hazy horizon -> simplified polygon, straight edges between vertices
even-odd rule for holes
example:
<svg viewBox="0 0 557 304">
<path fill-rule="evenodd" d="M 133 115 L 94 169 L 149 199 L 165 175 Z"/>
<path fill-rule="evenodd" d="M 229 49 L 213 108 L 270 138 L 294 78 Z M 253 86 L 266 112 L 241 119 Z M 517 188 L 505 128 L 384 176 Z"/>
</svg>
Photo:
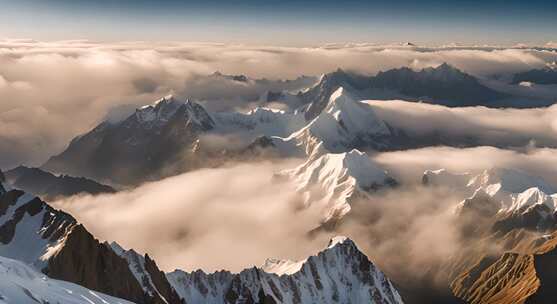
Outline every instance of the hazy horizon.
<svg viewBox="0 0 557 304">
<path fill-rule="evenodd" d="M 447 2 L 432 0 L 415 3 L 411 1 L 365 1 L 353 0 L 340 2 L 330 1 L 259 1 L 245 0 L 222 3 L 218 1 L 178 1 L 174 0 L 154 1 L 69 1 L 65 0 L 49 1 L 26 0 L 17 2 L 0 0 L 0 37 L 27 38 L 47 41 L 77 39 L 100 41 L 145 40 L 152 41 L 191 41 L 296 46 L 318 45 L 328 43 L 345 43 L 366 42 L 381 43 L 410 42 L 418 44 L 441 45 L 453 43 L 511 45 L 522 43 L 533 45 L 542 45 L 557 40 L 557 36 L 553 30 L 557 25 L 555 14 L 557 2 L 538 0 L 526 2 L 520 1 L 467 1 Z"/>
</svg>

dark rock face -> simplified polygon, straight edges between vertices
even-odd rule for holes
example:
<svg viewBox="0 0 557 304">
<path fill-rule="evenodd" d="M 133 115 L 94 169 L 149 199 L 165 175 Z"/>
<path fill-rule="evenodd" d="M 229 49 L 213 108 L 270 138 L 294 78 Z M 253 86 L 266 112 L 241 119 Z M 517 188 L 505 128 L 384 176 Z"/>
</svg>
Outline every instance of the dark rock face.
<svg viewBox="0 0 557 304">
<path fill-rule="evenodd" d="M 4 181 L 5 183 L 5 178 L 4 174 L 1 169 L 0 172 L 0 195 L 4 194 L 6 191 L 3 185 Z"/>
<path fill-rule="evenodd" d="M 53 278 L 72 282 L 97 291 L 138 303 L 160 304 L 164 303 L 173 304 L 183 304 L 182 300 L 179 298 L 153 260 L 146 256 L 146 268 L 157 290 L 149 294 L 142 288 L 141 284 L 131 271 L 128 262 L 113 251 L 111 247 L 98 241 L 81 225 L 76 225 L 66 237 L 63 248 L 48 260 L 48 265 L 43 271 L 49 276 Z"/>
<path fill-rule="evenodd" d="M 6 179 L 14 187 L 39 196 L 46 200 L 52 200 L 59 197 L 64 197 L 82 193 L 94 194 L 107 193 L 112 193 L 116 191 L 110 186 L 101 184 L 89 179 L 64 175 L 60 176 L 55 175 L 37 168 L 32 168 L 20 166 L 6 172 Z"/>
<path fill-rule="evenodd" d="M 532 82 L 538 84 L 557 84 L 557 69 L 546 68 L 544 69 L 534 69 L 529 71 L 518 73 L 513 76 L 512 84 L 518 84 L 522 82 Z"/>
<path fill-rule="evenodd" d="M 155 262 L 147 255 L 145 255 L 145 267 L 150 276 L 152 282 L 157 290 L 168 303 L 186 303 L 178 295 L 174 289 L 172 288 L 165 275 L 164 272 L 160 271 Z"/>
<path fill-rule="evenodd" d="M 68 235 L 65 241 L 64 247 L 54 256 L 48 261 L 48 265 L 44 272 L 50 277 L 75 283 L 91 289 L 139 303 L 150 303 L 149 299 L 131 272 L 125 260 L 118 256 L 109 248 L 100 243 L 81 225 L 76 225 Z"/>
<path fill-rule="evenodd" d="M 534 294 L 527 298 L 525 302 L 527 304 L 540 304 L 553 302 L 557 297 L 557 289 L 554 287 L 557 286 L 557 272 L 554 270 L 557 269 L 557 248 L 542 254 L 537 254 L 533 256 L 533 260 L 534 267 L 539 283 L 539 287 Z"/>
<path fill-rule="evenodd" d="M 102 181 L 106 180 L 118 184 L 130 185 L 183 172 L 198 165 L 192 149 L 200 134 L 213 128 L 214 122 L 204 108 L 198 104 L 190 101 L 182 102 L 170 98 L 161 100 L 155 105 L 140 109 L 123 121 L 115 124 L 104 122 L 88 133 L 74 139 L 66 150 L 59 155 L 53 157 L 42 167 L 49 171 L 89 177 Z"/>
</svg>

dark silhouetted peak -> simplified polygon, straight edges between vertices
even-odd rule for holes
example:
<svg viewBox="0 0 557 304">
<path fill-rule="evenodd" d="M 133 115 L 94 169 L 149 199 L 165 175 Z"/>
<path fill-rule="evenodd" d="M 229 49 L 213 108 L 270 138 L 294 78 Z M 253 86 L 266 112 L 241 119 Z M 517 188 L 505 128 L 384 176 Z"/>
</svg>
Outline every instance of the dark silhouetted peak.
<svg viewBox="0 0 557 304">
<path fill-rule="evenodd" d="M 6 172 L 7 181 L 16 188 L 41 197 L 47 200 L 84 193 L 89 194 L 112 193 L 116 191 L 111 187 L 101 184 L 93 180 L 81 177 L 75 177 L 67 175 L 63 175 L 57 176 L 51 173 L 38 168 L 32 168 L 23 166 L 19 166 Z"/>
<path fill-rule="evenodd" d="M 450 106 L 467 106 L 484 105 L 507 96 L 482 85 L 476 78 L 446 63 L 444 63 L 436 67 L 431 67 L 425 68 L 419 71 L 414 71 L 407 67 L 389 70 L 384 72 L 380 72 L 370 80 L 370 87 L 377 89 L 385 89 L 394 91 L 409 97 L 420 99 L 424 99 L 423 101 Z"/>
</svg>

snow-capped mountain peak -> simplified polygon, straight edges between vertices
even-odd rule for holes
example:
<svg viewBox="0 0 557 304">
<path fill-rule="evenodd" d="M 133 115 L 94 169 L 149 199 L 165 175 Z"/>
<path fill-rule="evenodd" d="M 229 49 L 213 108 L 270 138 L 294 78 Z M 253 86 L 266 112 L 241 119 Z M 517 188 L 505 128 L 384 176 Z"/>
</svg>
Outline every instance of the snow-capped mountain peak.
<svg viewBox="0 0 557 304">
<path fill-rule="evenodd" d="M 143 106 L 137 109 L 135 113 L 135 118 L 138 123 L 145 128 L 161 127 L 166 124 L 178 114 L 183 115 L 187 122 L 190 122 L 208 129 L 213 128 L 214 122 L 209 113 L 199 104 L 188 99 L 184 101 L 180 101 L 171 95 L 169 95 L 158 100 L 154 104 Z"/>
<path fill-rule="evenodd" d="M 352 303 L 382 303 L 389 304 L 402 303 L 402 299 L 390 281 L 356 246 L 351 240 L 344 238 L 335 238 L 334 245 L 326 248 L 317 254 L 298 262 L 285 260 L 269 259 L 263 268 L 250 268 L 236 274 L 225 272 L 217 272 L 209 274 L 199 271 L 188 273 L 179 270 L 166 275 L 172 285 L 187 303 L 223 303 L 223 299 L 227 298 L 227 303 L 281 303 L 285 304 L 304 303 L 322 303 L 329 304 Z"/>
<path fill-rule="evenodd" d="M 374 163 L 365 153 L 354 149 L 350 152 L 340 153 L 328 153 L 321 155 L 317 154 L 310 156 L 305 163 L 294 169 L 282 171 L 279 175 L 284 175 L 295 181 L 297 187 L 297 191 L 303 195 L 306 207 L 315 204 L 324 209 L 325 221 L 342 218 L 350 209 L 350 201 L 361 195 L 366 195 L 382 188 L 396 185 L 396 181 L 389 176 L 387 172 Z"/>
<path fill-rule="evenodd" d="M 532 187 L 518 194 L 513 195 L 512 203 L 507 209 L 512 212 L 517 211 L 523 211 L 534 206 L 538 205 L 542 205 L 553 211 L 557 210 L 557 195 L 549 195 L 545 193 L 540 189 L 536 187 Z"/>
<path fill-rule="evenodd" d="M 144 123 L 151 122 L 156 120 L 165 122 L 169 120 L 183 103 L 183 102 L 176 100 L 172 95 L 168 95 L 156 101 L 150 105 L 146 105 L 136 109 L 135 115 L 139 121 Z"/>
<path fill-rule="evenodd" d="M 329 249 L 330 249 L 338 245 L 342 245 L 343 243 L 348 241 L 351 242 L 353 242 L 345 236 L 336 236 L 332 238 L 331 239 L 327 247 Z"/>
<path fill-rule="evenodd" d="M 354 147 L 363 146 L 371 143 L 380 145 L 382 138 L 388 137 L 391 133 L 389 128 L 375 113 L 372 106 L 362 101 L 357 101 L 356 97 L 344 87 L 340 87 L 332 93 L 328 102 L 320 114 L 302 129 L 292 134 L 286 141 L 293 142 L 307 154 L 312 154 L 320 142 L 327 151 L 335 153 L 349 150 Z"/>
</svg>

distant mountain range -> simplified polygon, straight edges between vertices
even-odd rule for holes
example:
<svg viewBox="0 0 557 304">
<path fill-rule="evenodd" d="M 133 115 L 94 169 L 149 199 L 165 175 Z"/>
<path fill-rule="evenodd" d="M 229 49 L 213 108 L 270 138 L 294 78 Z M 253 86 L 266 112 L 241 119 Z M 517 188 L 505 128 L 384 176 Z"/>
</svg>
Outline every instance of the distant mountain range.
<svg viewBox="0 0 557 304">
<path fill-rule="evenodd" d="M 342 87 L 356 94 L 359 99 L 401 99 L 411 101 L 417 101 L 454 107 L 475 106 L 480 105 L 487 106 L 510 96 L 486 87 L 475 77 L 465 73 L 454 67 L 445 63 L 435 67 L 431 67 L 416 71 L 406 67 L 379 72 L 376 76 L 366 76 L 344 71 L 340 69 L 336 71 L 322 76 L 317 84 L 308 90 L 298 94 L 301 99 L 309 105 L 305 114 L 308 120 L 316 117 L 324 108 L 333 92 Z"/>
<path fill-rule="evenodd" d="M 489 105 L 491 99 L 503 98 L 504 96 L 484 86 L 476 79 L 445 63 L 436 68 L 428 68 L 418 72 L 405 68 L 380 73 L 376 76 L 368 77 L 345 72 L 340 70 L 322 76 L 317 84 L 296 95 L 285 93 L 281 95 L 299 99 L 303 105 L 292 112 L 259 107 L 246 113 L 209 111 L 198 102 L 168 96 L 148 105 L 136 109 L 134 113 L 119 121 L 104 121 L 86 134 L 74 138 L 63 152 L 50 158 L 41 168 L 46 171 L 85 177 L 116 186 L 136 185 L 146 181 L 155 180 L 199 168 L 215 166 L 231 159 L 253 157 L 259 154 L 278 156 L 310 156 L 319 144 L 324 151 L 336 153 L 348 152 L 353 149 L 381 151 L 414 148 L 437 145 L 461 146 L 492 145 L 500 147 L 511 146 L 523 146 L 534 140 L 541 145 L 545 145 L 546 139 L 516 136 L 511 139 L 488 143 L 472 136 L 443 135 L 443 130 L 417 135 L 408 130 L 394 127 L 377 115 L 373 106 L 363 101 L 380 91 L 384 93 L 395 91 L 414 96 L 411 100 L 429 102 L 452 106 Z M 238 76 L 216 75 L 235 81 L 250 81 Z M 210 138 L 222 138 L 226 144 L 214 144 Z M 476 96 L 484 97 L 469 99 L 461 96 Z"/>
</svg>

